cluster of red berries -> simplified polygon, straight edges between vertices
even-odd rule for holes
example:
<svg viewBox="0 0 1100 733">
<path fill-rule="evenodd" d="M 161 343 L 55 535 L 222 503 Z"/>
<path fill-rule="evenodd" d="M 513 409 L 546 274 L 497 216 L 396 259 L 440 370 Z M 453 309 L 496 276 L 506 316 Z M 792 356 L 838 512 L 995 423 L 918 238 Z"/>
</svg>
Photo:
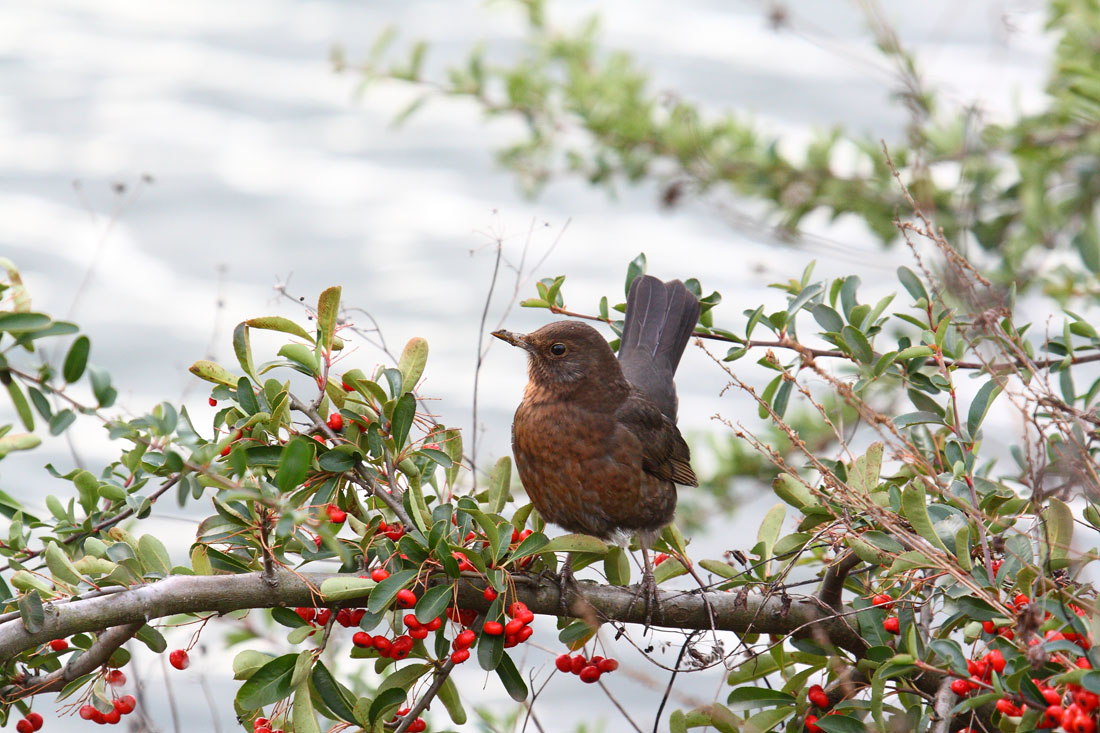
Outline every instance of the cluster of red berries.
<svg viewBox="0 0 1100 733">
<path fill-rule="evenodd" d="M 406 730 L 410 733 L 421 733 L 426 730 L 427 724 L 422 718 L 418 717 L 412 722 Z M 398 718 L 408 714 L 410 712 L 410 708 L 405 707 L 398 710 L 397 713 L 391 722 L 396 722 Z"/>
<path fill-rule="evenodd" d="M 411 651 L 415 643 L 412 632 L 417 631 L 417 638 L 423 638 L 427 636 L 429 626 L 433 625 L 438 628 L 436 622 L 441 620 L 437 618 L 427 625 L 419 626 L 415 629 L 409 628 L 410 633 L 401 635 L 391 640 L 382 635 L 371 635 L 363 631 L 357 632 L 353 635 L 352 641 L 355 646 L 366 649 L 371 648 L 376 649 L 381 657 L 393 659 L 399 661 L 406 658 Z"/>
<path fill-rule="evenodd" d="M 32 733 L 41 729 L 44 723 L 43 717 L 40 713 L 34 712 L 30 712 L 22 719 L 16 723 L 16 729 L 17 733 Z"/>
<path fill-rule="evenodd" d="M 347 513 L 335 505 L 331 503 L 327 505 L 325 510 L 330 522 L 334 524 L 342 524 L 346 521 Z"/>
<path fill-rule="evenodd" d="M 461 609 L 454 607 L 448 607 L 444 614 L 453 622 L 460 624 L 464 627 L 471 627 L 476 621 L 478 613 L 475 609 Z"/>
<path fill-rule="evenodd" d="M 482 628 L 483 633 L 490 636 L 496 636 L 505 635 L 504 648 L 510 648 L 528 640 L 533 633 L 533 629 L 529 625 L 534 619 L 534 615 L 523 602 L 516 601 L 508 608 L 508 615 L 512 618 L 505 625 L 497 621 L 484 621 Z"/>
<path fill-rule="evenodd" d="M 830 710 L 831 704 L 827 695 L 821 685 L 814 684 L 807 691 L 807 701 L 822 711 L 825 711 L 825 716 L 837 714 L 836 710 Z M 810 733 L 823 733 L 823 729 L 816 723 L 820 719 L 818 715 L 814 713 L 808 713 L 805 718 L 805 729 Z"/>
<path fill-rule="evenodd" d="M 315 608 L 299 607 L 294 609 L 295 613 L 307 624 L 318 626 L 325 626 L 331 618 L 332 610 L 327 608 Z M 366 609 L 360 608 L 342 608 L 336 612 L 336 623 L 345 628 L 357 627 L 366 613 Z"/>
<path fill-rule="evenodd" d="M 874 595 L 872 599 L 872 605 L 888 611 L 894 609 L 894 599 L 890 596 L 884 593 Z M 889 616 L 883 622 L 883 629 L 889 633 L 896 635 L 900 634 L 900 622 L 897 616 Z"/>
<path fill-rule="evenodd" d="M 342 415 L 337 412 L 333 412 L 328 418 L 326 424 L 334 432 L 338 432 L 343 429 L 344 423 Z"/>
<path fill-rule="evenodd" d="M 131 694 L 114 699 L 112 709 L 105 714 L 93 705 L 85 704 L 79 710 L 79 717 L 101 725 L 108 724 L 118 724 L 123 716 L 133 712 L 136 706 L 136 699 Z M 21 730 L 17 726 L 17 731 Z"/>
<path fill-rule="evenodd" d="M 452 643 L 452 653 L 450 657 L 452 663 L 457 664 L 465 662 L 470 656 L 470 648 L 476 639 L 476 633 L 470 629 L 464 629 L 455 638 Z"/>
<path fill-rule="evenodd" d="M 590 684 L 598 681 L 602 674 L 610 673 L 619 668 L 619 662 L 612 658 L 606 658 L 597 655 L 589 659 L 580 654 L 572 656 L 564 653 L 555 658 L 555 665 L 560 672 L 576 674 L 582 682 Z"/>
<path fill-rule="evenodd" d="M 254 728 L 254 733 L 283 733 L 282 729 L 272 729 L 270 721 L 266 718 L 260 717 L 253 722 Z"/>
</svg>

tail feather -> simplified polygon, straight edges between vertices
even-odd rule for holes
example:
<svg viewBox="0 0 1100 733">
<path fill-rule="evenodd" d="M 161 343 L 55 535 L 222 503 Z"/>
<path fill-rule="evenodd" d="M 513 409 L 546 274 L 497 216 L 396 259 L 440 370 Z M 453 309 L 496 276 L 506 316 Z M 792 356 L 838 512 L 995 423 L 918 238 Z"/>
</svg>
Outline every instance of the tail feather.
<svg viewBox="0 0 1100 733">
<path fill-rule="evenodd" d="M 675 422 L 677 410 L 677 401 L 673 376 L 699 316 L 700 307 L 697 299 L 678 279 L 665 283 L 652 276 L 640 276 L 633 281 L 628 295 L 624 326 L 618 358 L 627 380 L 654 401 L 666 416 Z"/>
</svg>

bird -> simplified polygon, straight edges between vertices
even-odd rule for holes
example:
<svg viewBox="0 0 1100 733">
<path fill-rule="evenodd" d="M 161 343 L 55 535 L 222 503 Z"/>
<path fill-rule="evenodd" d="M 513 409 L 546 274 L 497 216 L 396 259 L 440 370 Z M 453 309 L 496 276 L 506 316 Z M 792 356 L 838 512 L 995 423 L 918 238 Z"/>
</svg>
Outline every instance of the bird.
<svg viewBox="0 0 1100 733">
<path fill-rule="evenodd" d="M 512 423 L 512 446 L 520 481 L 543 518 L 569 531 L 623 543 L 636 533 L 643 556 L 643 578 L 638 590 L 645 600 L 647 628 L 658 597 L 648 550 L 661 529 L 672 521 L 677 501 L 676 485 L 697 486 L 698 482 L 690 463 L 690 450 L 676 425 L 678 406 L 674 375 L 699 316 L 700 302 L 680 280 L 665 281 L 643 274 L 630 283 L 618 357 L 598 330 L 581 321 L 555 321 L 525 335 L 498 329 L 492 335 L 527 352 L 528 382 Z M 572 574 L 572 559 L 567 556 L 560 575 L 564 611 L 567 586 L 576 587 Z"/>
</svg>

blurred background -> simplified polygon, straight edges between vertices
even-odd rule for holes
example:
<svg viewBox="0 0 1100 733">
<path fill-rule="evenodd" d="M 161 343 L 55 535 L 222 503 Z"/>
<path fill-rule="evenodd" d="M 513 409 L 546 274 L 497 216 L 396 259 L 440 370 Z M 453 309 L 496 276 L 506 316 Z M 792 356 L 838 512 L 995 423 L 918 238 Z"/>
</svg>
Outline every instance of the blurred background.
<svg viewBox="0 0 1100 733">
<path fill-rule="evenodd" d="M 375 327 L 394 354 L 414 335 L 428 339 L 432 351 L 421 390 L 442 422 L 478 432 L 480 466 L 508 453 L 510 418 L 526 380 L 522 356 L 499 344 L 489 350 L 481 370 L 478 421 L 473 426 L 472 397 L 480 337 L 503 322 L 510 330 L 526 331 L 554 318 L 545 310 L 515 308 L 540 278 L 566 275 L 564 301 L 571 310 L 595 314 L 601 295 L 621 302 L 627 262 L 644 251 L 651 273 L 665 279 L 698 277 L 705 292 L 722 292 L 714 322 L 737 331 L 745 309 L 785 303 L 783 293 L 767 288 L 817 261 L 816 276 L 861 275 L 868 302 L 892 291 L 893 270 L 908 259 L 904 249 L 883 249 L 862 224 L 813 214 L 800 223 L 801 239 L 778 237 L 753 209 L 704 196 L 662 208 L 666 188 L 650 180 L 607 193 L 573 177 L 549 182 L 533 199 L 493 153 L 523 137 L 523 123 L 505 114 L 489 118 L 469 99 L 433 99 L 395 126 L 419 89 L 392 79 L 365 80 L 355 67 L 387 27 L 396 29 L 398 47 L 422 38 L 430 44 L 424 76 L 442 75 L 483 41 L 486 59 L 507 63 L 522 53 L 527 26 L 521 7 L 509 2 L 353 2 L 346 0 L 197 0 L 184 4 L 112 0 L 38 0 L 2 5 L 0 28 L 0 253 L 19 266 L 38 310 L 77 321 L 93 341 L 92 361 L 112 372 L 123 414 L 139 414 L 163 400 L 186 405 L 200 430 L 210 433 L 207 387 L 186 371 L 195 359 L 212 358 L 232 367 L 231 332 L 243 318 L 278 314 L 303 320 L 323 288 L 339 284 L 356 326 Z M 672 3 L 624 1 L 597 4 L 556 0 L 546 7 L 550 23 L 571 29 L 598 12 L 604 45 L 630 52 L 656 88 L 689 99 L 705 112 L 742 114 L 796 155 L 820 131 L 839 125 L 852 133 L 891 140 L 904 134 L 911 115 L 898 99 L 899 77 L 876 48 L 876 23 L 893 28 L 946 109 L 980 109 L 986 120 L 1008 119 L 1041 108 L 1053 41 L 1043 32 L 1045 5 L 1027 0 L 930 0 L 920 3 L 696 1 Z M 158 657 L 138 667 L 148 717 L 158 730 L 233 730 L 229 654 L 209 631 L 190 671 L 166 675 Z M 89 425 L 37 452 L 6 459 L 0 487 L 24 501 L 67 486 L 42 486 L 42 464 L 99 466 L 112 456 L 101 430 Z M 706 355 L 690 347 L 680 367 L 681 425 L 699 447 L 721 430 L 712 415 L 738 416 L 749 404 L 719 393 L 726 381 Z M 606 697 L 576 695 L 575 680 L 555 678 L 533 705 L 541 731 L 620 730 L 623 722 Z M 752 545 L 758 516 L 775 501 L 764 485 L 745 480 L 730 489 L 737 511 L 706 524 L 693 545 L 712 555 Z M 629 649 L 615 647 L 627 672 L 608 679 L 609 690 L 646 724 L 667 677 Z M 203 507 L 159 511 L 157 525 L 174 553 L 186 553 Z M 515 710 L 496 680 L 471 669 L 465 686 L 496 720 Z M 389 358 L 374 342 L 353 340 L 342 364 L 368 371 Z M 680 679 L 680 692 L 706 700 L 721 683 L 721 669 Z M 545 667 L 553 656 L 533 648 L 521 669 Z M 468 730 L 511 730 L 499 722 L 469 724 Z M 71 717 L 49 730 L 79 729 Z M 689 511 L 698 511 L 698 497 L 684 496 Z M 540 637 L 556 653 L 551 628 Z"/>
</svg>

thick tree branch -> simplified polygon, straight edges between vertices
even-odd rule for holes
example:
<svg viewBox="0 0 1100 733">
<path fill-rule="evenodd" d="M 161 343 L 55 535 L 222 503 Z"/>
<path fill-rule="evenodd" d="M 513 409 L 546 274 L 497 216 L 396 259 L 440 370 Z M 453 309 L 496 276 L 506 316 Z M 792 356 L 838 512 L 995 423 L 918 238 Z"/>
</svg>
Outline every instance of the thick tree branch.
<svg viewBox="0 0 1100 733">
<path fill-rule="evenodd" d="M 842 592 L 845 581 L 849 573 L 862 560 L 854 553 L 850 551 L 829 566 L 824 576 L 818 597 L 825 605 L 837 610 L 842 610 Z"/>
</svg>

